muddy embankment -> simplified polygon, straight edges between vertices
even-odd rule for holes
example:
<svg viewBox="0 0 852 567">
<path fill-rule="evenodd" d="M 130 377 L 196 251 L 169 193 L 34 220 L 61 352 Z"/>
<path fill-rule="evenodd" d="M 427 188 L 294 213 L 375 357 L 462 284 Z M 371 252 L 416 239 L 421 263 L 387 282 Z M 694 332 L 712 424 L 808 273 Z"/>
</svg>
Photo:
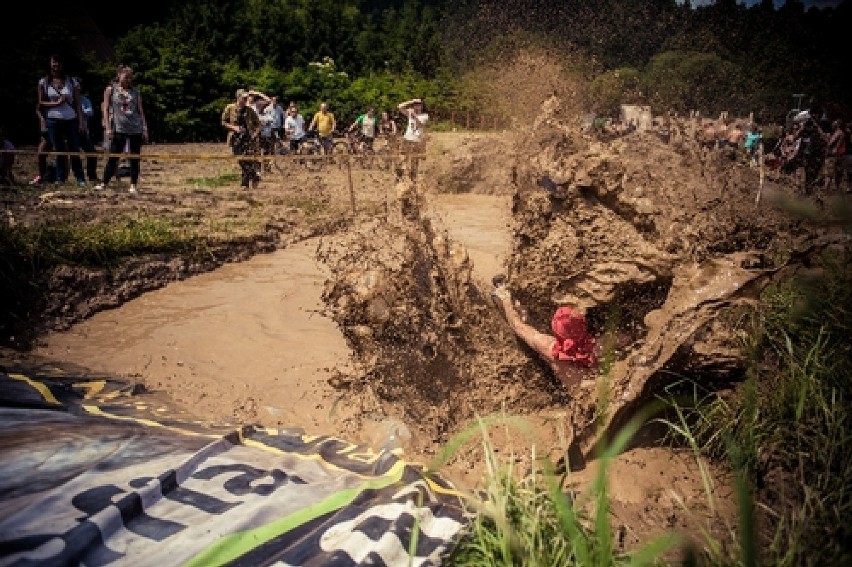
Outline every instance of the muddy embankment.
<svg viewBox="0 0 852 567">
<path fill-rule="evenodd" d="M 599 389 L 564 390 L 530 350 L 516 340 L 489 301 L 489 289 L 474 281 L 469 253 L 428 216 L 423 205 L 430 192 L 442 190 L 440 176 L 423 185 L 399 182 L 396 214 L 359 228 L 321 251 L 333 274 L 323 295 L 330 314 L 341 325 L 361 364 L 344 382 L 354 398 L 367 389 L 383 401 L 386 414 L 416 427 L 426 442 L 440 444 L 474 418 L 494 412 L 529 415 L 560 411 L 582 449 L 591 450 L 605 428 L 592 428 L 594 422 L 617 427 L 669 384 L 688 376 L 714 388 L 738 380 L 744 364 L 735 326 L 743 308 L 755 300 L 761 287 L 794 259 L 842 240 L 842 234 L 808 224 L 765 204 L 755 205 L 758 171 L 699 149 L 686 124 L 674 123 L 666 140 L 653 133 L 636 133 L 604 143 L 554 118 L 543 118 L 534 132 L 522 132 L 526 150 L 502 165 L 509 170 L 506 189 L 512 194 L 512 251 L 505 267 L 513 294 L 529 312 L 529 322 L 545 330 L 556 306 L 570 302 L 586 308 L 591 328 L 608 345 L 609 370 L 598 378 Z M 503 191 L 490 185 L 454 179 L 451 190 Z M 610 400 L 606 408 L 598 407 L 600 393 Z"/>
</svg>

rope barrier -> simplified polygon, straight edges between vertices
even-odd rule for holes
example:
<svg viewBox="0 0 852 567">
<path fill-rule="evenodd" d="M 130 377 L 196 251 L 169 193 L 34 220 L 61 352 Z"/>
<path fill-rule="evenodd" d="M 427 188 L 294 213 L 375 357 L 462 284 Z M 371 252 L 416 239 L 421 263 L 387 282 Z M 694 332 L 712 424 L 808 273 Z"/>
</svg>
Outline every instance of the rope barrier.
<svg viewBox="0 0 852 567">
<path fill-rule="evenodd" d="M 391 154 L 352 154 L 348 153 L 326 154 L 244 154 L 237 155 L 229 154 L 156 154 L 144 153 L 138 154 L 98 152 L 39 152 L 35 150 L 19 150 L 0 150 L 0 154 L 10 154 L 31 156 L 64 157 L 78 157 L 83 158 L 94 157 L 107 159 L 111 157 L 131 159 L 139 159 L 144 161 L 155 160 L 172 160 L 176 161 L 205 160 L 221 160 L 232 161 L 255 160 L 317 160 L 364 159 L 391 160 L 389 159 L 407 158 L 424 159 L 427 154 L 398 152 Z"/>
</svg>

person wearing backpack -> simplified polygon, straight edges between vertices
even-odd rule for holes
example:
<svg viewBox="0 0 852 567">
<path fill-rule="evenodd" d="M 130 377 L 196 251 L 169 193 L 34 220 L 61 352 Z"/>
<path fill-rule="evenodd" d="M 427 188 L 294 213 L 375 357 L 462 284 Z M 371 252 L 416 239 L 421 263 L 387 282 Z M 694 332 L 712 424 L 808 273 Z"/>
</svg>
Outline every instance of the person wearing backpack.
<svg viewBox="0 0 852 567">
<path fill-rule="evenodd" d="M 86 183 L 81 158 L 78 154 L 80 150 L 80 135 L 85 129 L 85 116 L 81 110 L 79 84 L 75 78 L 65 73 L 60 58 L 54 54 L 50 58 L 50 72 L 38 81 L 37 99 L 45 114 L 48 137 L 54 151 L 70 152 L 71 167 L 79 187 L 85 187 Z M 59 167 L 57 183 L 64 183 L 68 175 L 67 167 Z M 59 163 L 66 160 L 58 160 Z"/>
</svg>

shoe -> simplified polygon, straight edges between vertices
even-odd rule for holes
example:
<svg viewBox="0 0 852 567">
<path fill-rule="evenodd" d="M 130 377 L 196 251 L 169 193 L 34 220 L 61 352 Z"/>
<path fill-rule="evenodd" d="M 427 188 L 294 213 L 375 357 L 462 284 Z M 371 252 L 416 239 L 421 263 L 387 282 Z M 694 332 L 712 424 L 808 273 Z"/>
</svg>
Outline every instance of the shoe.
<svg viewBox="0 0 852 567">
<path fill-rule="evenodd" d="M 86 188 L 87 186 L 87 185 L 86 181 L 78 180 L 77 183 L 78 187 L 82 188 Z"/>
<path fill-rule="evenodd" d="M 42 179 L 40 175 L 36 175 L 29 183 L 29 185 L 38 186 L 42 185 Z"/>
<path fill-rule="evenodd" d="M 135 193 L 137 192 L 137 188 L 136 184 L 131 184 L 129 189 L 129 193 Z"/>
<path fill-rule="evenodd" d="M 96 190 L 104 190 L 107 188 L 105 184 L 103 183 L 99 183 L 94 186 L 95 191 Z"/>
<path fill-rule="evenodd" d="M 510 299 L 511 297 L 507 284 L 507 277 L 503 274 L 497 274 L 492 279 L 492 283 L 494 287 L 491 292 L 492 297 L 502 300 Z"/>
</svg>

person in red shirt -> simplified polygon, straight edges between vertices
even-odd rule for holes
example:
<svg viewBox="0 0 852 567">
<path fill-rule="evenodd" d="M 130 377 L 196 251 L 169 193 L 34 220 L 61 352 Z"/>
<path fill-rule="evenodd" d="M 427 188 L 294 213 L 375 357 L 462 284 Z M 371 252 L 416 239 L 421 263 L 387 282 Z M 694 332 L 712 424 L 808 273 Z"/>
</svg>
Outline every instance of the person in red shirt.
<svg viewBox="0 0 852 567">
<path fill-rule="evenodd" d="M 517 303 L 513 301 L 504 276 L 498 275 L 493 278 L 494 288 L 492 294 L 499 302 L 514 333 L 534 350 L 546 361 L 556 377 L 570 390 L 581 384 L 585 385 L 595 377 L 601 350 L 598 342 L 588 331 L 585 315 L 578 306 L 568 305 L 557 308 L 551 320 L 551 334 L 539 331 L 526 322 L 526 317 Z"/>
</svg>

